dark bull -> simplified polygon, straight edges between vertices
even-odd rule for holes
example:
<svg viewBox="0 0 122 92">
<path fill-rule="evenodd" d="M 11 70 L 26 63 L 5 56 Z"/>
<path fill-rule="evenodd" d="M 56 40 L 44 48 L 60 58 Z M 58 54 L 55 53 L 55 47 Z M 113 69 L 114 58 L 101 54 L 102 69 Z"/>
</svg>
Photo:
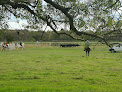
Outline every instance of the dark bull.
<svg viewBox="0 0 122 92">
<path fill-rule="evenodd" d="M 64 45 L 60 45 L 60 47 L 76 47 L 81 45 L 75 44 L 66 44 Z"/>
</svg>

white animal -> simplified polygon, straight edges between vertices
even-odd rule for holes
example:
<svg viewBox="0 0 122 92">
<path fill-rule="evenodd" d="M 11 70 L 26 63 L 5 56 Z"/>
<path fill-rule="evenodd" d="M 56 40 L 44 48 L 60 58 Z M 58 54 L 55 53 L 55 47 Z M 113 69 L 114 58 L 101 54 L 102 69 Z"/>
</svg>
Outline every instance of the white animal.
<svg viewBox="0 0 122 92">
<path fill-rule="evenodd" d="M 9 50 L 13 50 L 17 48 L 15 48 L 15 43 L 10 43 L 9 46 Z"/>
<path fill-rule="evenodd" d="M 19 48 L 22 48 L 22 51 L 24 47 L 24 43 L 22 43 L 22 46 L 19 44 L 18 43 L 16 47 L 18 51 Z"/>
<path fill-rule="evenodd" d="M 1 48 L 2 51 L 9 50 L 9 44 L 7 44 L 7 46 L 2 44 L 2 50 Z"/>
</svg>

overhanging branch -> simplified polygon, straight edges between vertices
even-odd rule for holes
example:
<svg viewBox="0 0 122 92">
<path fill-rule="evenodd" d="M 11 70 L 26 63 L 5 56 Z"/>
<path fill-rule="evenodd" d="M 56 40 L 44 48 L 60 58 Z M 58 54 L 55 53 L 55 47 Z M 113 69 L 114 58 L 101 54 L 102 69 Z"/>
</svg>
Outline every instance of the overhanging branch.
<svg viewBox="0 0 122 92">
<path fill-rule="evenodd" d="M 63 8 L 65 7 L 59 5 L 51 0 L 43 0 L 46 2 L 50 4 L 54 7 L 59 10 L 66 15 L 66 16 L 69 20 L 70 28 L 70 30 L 74 31 L 77 35 L 81 36 L 82 35 L 86 35 L 98 38 L 102 40 L 106 43 L 106 45 L 110 47 L 111 46 L 107 43 L 106 39 L 100 36 L 88 33 L 84 32 L 79 32 L 74 25 L 73 21 L 73 17 L 70 15 L 66 9 L 67 8 Z"/>
</svg>

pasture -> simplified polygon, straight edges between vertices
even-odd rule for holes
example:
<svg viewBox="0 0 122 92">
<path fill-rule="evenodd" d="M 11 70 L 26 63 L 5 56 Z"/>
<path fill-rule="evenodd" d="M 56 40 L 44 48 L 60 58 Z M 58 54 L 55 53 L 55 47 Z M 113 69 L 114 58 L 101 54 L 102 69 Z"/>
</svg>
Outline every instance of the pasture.
<svg viewBox="0 0 122 92">
<path fill-rule="evenodd" d="M 0 92 L 122 92 L 122 52 L 112 53 L 108 52 L 108 47 L 101 45 L 97 46 L 93 51 L 93 45 L 91 48 L 92 50 L 89 57 L 88 56 L 86 57 L 84 50 L 83 52 L 83 47 L 84 46 L 63 48 L 58 46 L 47 46 L 49 45 L 43 46 L 39 46 L 32 44 L 25 44 L 25 47 L 23 51 L 21 50 L 13 50 L 0 52 Z"/>
</svg>

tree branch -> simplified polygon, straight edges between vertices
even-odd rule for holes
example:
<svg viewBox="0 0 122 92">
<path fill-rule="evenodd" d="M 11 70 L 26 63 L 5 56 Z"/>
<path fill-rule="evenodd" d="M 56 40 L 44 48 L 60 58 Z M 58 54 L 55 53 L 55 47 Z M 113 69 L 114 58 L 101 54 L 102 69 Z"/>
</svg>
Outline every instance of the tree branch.
<svg viewBox="0 0 122 92">
<path fill-rule="evenodd" d="M 111 8 L 115 5 L 118 4 L 116 3 L 120 1 L 118 0 L 116 0 L 116 2 L 110 6 L 105 9 Z"/>
<path fill-rule="evenodd" d="M 58 9 L 62 12 L 68 17 L 70 26 L 70 29 L 76 33 L 77 35 L 81 36 L 82 34 L 95 37 L 102 39 L 103 39 L 103 38 L 96 35 L 91 34 L 84 32 L 79 32 L 75 27 L 73 22 L 73 18 L 67 11 L 65 7 L 64 9 L 64 7 L 57 4 L 51 0 L 43 0 L 46 2 L 50 4 L 57 9 Z"/>
<path fill-rule="evenodd" d="M 65 35 L 66 35 L 75 40 L 85 41 L 85 40 L 78 38 L 74 37 L 69 34 L 65 33 L 57 33 L 60 35 L 64 34 Z"/>
<path fill-rule="evenodd" d="M 92 34 L 84 32 L 79 32 L 75 27 L 73 22 L 73 18 L 68 12 L 66 9 L 65 7 L 64 9 L 64 7 L 57 4 L 51 0 L 43 0 L 46 2 L 50 4 L 54 7 L 59 10 L 66 15 L 69 20 L 70 28 L 70 30 L 74 31 L 77 35 L 81 36 L 82 34 L 85 35 L 86 35 L 98 38 L 102 40 L 106 43 L 106 45 L 110 47 L 110 46 L 106 40 L 105 38 Z"/>
<path fill-rule="evenodd" d="M 103 35 L 104 36 L 106 36 L 113 33 L 113 32 L 120 31 L 122 30 L 122 29 L 117 29 L 119 30 L 113 30 Z"/>
</svg>

